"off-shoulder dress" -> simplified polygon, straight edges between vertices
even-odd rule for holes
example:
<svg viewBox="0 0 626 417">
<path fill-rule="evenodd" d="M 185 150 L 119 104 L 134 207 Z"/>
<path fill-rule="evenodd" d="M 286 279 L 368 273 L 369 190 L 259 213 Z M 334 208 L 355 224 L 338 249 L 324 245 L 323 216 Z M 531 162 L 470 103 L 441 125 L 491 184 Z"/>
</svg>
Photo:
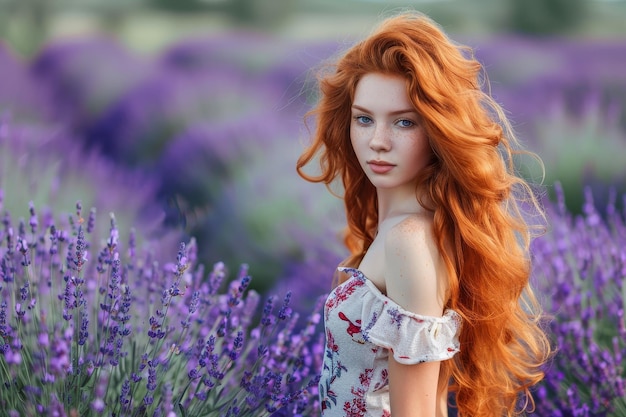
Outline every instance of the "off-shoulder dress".
<svg viewBox="0 0 626 417">
<path fill-rule="evenodd" d="M 334 289 L 327 298 L 324 310 L 326 341 L 322 373 L 319 386 L 322 417 L 390 417 L 388 378 L 388 358 L 391 353 L 397 361 L 404 364 L 414 364 L 431 361 L 439 361 L 451 358 L 459 351 L 459 333 L 462 319 L 455 311 L 447 309 L 442 317 L 424 316 L 405 310 L 381 292 L 360 270 L 351 268 L 339 268 L 352 276 Z"/>
</svg>

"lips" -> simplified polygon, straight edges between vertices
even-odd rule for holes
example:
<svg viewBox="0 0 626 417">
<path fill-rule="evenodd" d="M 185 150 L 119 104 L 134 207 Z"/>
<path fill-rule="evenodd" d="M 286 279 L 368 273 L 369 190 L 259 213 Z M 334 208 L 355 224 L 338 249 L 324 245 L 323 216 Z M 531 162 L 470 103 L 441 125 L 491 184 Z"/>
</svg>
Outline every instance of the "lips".
<svg viewBox="0 0 626 417">
<path fill-rule="evenodd" d="M 367 162 L 373 172 L 379 174 L 383 174 L 388 172 L 392 169 L 393 169 L 395 165 L 385 161 L 372 160 Z"/>
</svg>

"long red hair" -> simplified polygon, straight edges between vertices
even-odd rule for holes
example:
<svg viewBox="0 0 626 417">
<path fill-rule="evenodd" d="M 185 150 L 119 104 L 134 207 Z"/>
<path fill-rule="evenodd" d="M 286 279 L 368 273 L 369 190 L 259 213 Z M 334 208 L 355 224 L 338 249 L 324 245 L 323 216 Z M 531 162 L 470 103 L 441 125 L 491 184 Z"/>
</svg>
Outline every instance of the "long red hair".
<svg viewBox="0 0 626 417">
<path fill-rule="evenodd" d="M 461 350 L 453 359 L 442 363 L 442 375 L 456 394 L 456 402 L 460 416 L 509 416 L 533 409 L 531 387 L 543 378 L 542 365 L 547 361 L 551 348 L 541 325 L 540 308 L 529 286 L 530 266 L 529 245 L 533 232 L 520 207 L 529 206 L 542 213 L 529 184 L 516 174 L 514 157 L 521 152 L 502 109 L 483 89 L 487 83 L 480 64 L 473 56 L 470 48 L 453 43 L 435 23 L 421 14 L 407 13 L 386 20 L 368 37 L 348 50 L 330 70 L 320 75 L 318 104 L 310 113 L 316 123 L 313 141 L 297 161 L 297 170 L 303 178 L 329 186 L 338 178 L 342 180 L 347 221 L 345 243 L 352 255 L 343 263 L 356 268 L 374 238 L 377 221 L 376 191 L 363 172 L 352 149 L 350 138 L 351 107 L 357 83 L 365 74 L 375 72 L 405 76 L 408 95 L 416 110 L 420 114 L 433 151 L 433 158 L 420 176 L 416 196 L 423 196 L 421 203 L 434 213 L 433 225 L 438 246 L 448 268 L 449 296 L 446 307 L 456 310 L 464 318 L 460 336 Z M 320 175 L 306 174 L 302 168 L 318 156 L 321 169 Z"/>
</svg>

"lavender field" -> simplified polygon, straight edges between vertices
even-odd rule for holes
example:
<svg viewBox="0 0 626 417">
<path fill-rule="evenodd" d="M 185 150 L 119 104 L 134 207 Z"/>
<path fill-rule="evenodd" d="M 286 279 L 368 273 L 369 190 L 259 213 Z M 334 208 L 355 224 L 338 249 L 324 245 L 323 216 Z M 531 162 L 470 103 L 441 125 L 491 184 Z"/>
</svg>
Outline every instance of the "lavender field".
<svg viewBox="0 0 626 417">
<path fill-rule="evenodd" d="M 337 238 L 343 222 L 341 202 L 320 186 L 306 183 L 295 174 L 295 161 L 309 137 L 302 117 L 315 100 L 312 69 L 341 49 L 340 43 L 294 41 L 241 33 L 183 40 L 153 55 L 141 55 L 105 37 L 50 42 L 28 61 L 0 43 L 0 384 L 0 407 L 12 415 L 46 415 L 317 416 L 316 377 L 323 345 L 319 304 L 329 289 L 332 270 L 345 253 Z M 471 43 L 486 66 L 493 95 L 508 110 L 524 145 L 545 160 L 545 203 L 549 216 L 549 230 L 533 244 L 535 288 L 551 318 L 546 324 L 558 350 L 535 397 L 537 416 L 626 416 L 625 385 L 626 326 L 624 316 L 626 256 L 626 43 L 617 41 L 541 40 L 507 36 Z M 540 167 L 521 162 L 520 170 L 535 181 L 541 181 Z"/>
</svg>

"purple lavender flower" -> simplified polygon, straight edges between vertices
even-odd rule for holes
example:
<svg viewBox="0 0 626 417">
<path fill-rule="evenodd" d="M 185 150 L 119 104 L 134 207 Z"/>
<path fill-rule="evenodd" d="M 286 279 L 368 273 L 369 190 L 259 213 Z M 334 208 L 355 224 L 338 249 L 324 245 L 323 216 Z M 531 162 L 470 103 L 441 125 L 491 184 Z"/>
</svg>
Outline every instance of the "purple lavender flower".
<svg viewBox="0 0 626 417">
<path fill-rule="evenodd" d="M 554 319 L 550 324 L 550 331 L 558 351 L 554 359 L 545 369 L 546 377 L 538 389 L 536 415 L 550 415 L 557 410 L 563 415 L 620 415 L 626 412 L 626 402 L 624 398 L 624 371 L 623 362 L 626 351 L 626 335 L 624 320 L 626 249 L 625 233 L 626 213 L 620 212 L 615 208 L 615 198 L 610 202 L 604 216 L 597 209 L 589 188 L 585 192 L 586 199 L 582 215 L 572 216 L 565 209 L 561 190 L 557 204 L 548 206 L 552 229 L 550 233 L 536 240 L 533 245 L 534 268 L 533 279 L 547 311 Z"/>
<path fill-rule="evenodd" d="M 292 310 L 290 306 L 291 292 L 288 292 L 285 296 L 283 301 L 283 305 L 281 307 L 279 311 L 278 318 L 280 320 L 285 320 L 291 317 L 292 315 Z"/>
<path fill-rule="evenodd" d="M 37 228 L 34 238 L 48 249 L 29 253 L 33 261 L 29 266 L 19 263 L 29 247 L 15 244 L 12 239 L 3 239 L 0 252 L 5 271 L 13 269 L 14 280 L 3 280 L 0 311 L 0 380 L 0 406 L 28 414 L 55 410 L 82 415 L 147 413 L 153 415 L 182 408 L 190 415 L 211 410 L 218 415 L 258 416 L 268 413 L 265 403 L 279 411 L 302 399 L 304 387 L 315 379 L 319 362 L 302 360 L 317 349 L 309 347 L 320 343 L 309 325 L 295 331 L 296 316 L 290 309 L 291 294 L 285 295 L 276 320 L 256 325 L 257 307 L 260 296 L 248 288 L 251 278 L 245 264 L 223 294 L 219 291 L 226 276 L 225 265 L 220 263 L 204 278 L 204 269 L 196 265 L 195 241 L 180 245 L 175 263 L 157 261 L 152 253 L 138 248 L 131 261 L 114 220 L 107 235 L 98 237 L 98 227 L 92 228 L 87 237 L 80 204 L 72 222 L 47 219 L 48 229 Z M 6 375 L 32 380 L 33 384 L 24 387 Z M 270 347 L 260 356 L 255 348 L 257 343 Z M 18 226 L 18 242 L 30 237 Z M 4 231 L 13 230 L 9 217 L 5 215 Z M 5 294 L 18 294 L 16 302 Z M 67 261 L 62 265 L 54 258 L 63 258 Z M 39 279 L 52 284 L 40 286 Z M 96 248 L 90 241 L 102 243 Z"/>
<path fill-rule="evenodd" d="M 32 200 L 29 204 L 30 218 L 29 224 L 31 228 L 31 232 L 34 236 L 37 232 L 38 222 L 38 219 L 35 213 L 35 209 Z"/>
<path fill-rule="evenodd" d="M 44 201 L 52 206 L 41 209 L 45 222 L 38 220 L 38 230 L 45 223 L 49 228 L 51 210 L 61 215 L 67 211 L 66 207 L 55 207 L 67 204 L 64 200 L 79 197 L 84 206 L 97 207 L 105 213 L 116 212 L 118 223 L 124 226 L 124 234 L 119 238 L 127 239 L 128 225 L 133 224 L 141 234 L 149 237 L 153 233 L 163 233 L 161 246 L 165 252 L 171 253 L 171 248 L 166 248 L 167 244 L 177 244 L 181 235 L 179 231 L 165 230 L 163 225 L 164 213 L 156 195 L 158 185 L 155 179 L 139 172 L 130 172 L 94 153 L 86 153 L 80 146 L 76 146 L 76 138 L 72 136 L 61 126 L 47 125 L 43 122 L 26 125 L 10 119 L 0 121 L 0 129 L 6 137 L 0 140 L 0 152 L 3 156 L 2 172 L 10 172 L 29 184 L 27 196 L 23 184 L 0 177 L 0 186 L 11 199 L 4 202 L 5 210 L 3 217 L 10 211 L 17 212 L 29 206 L 29 201 Z M 18 236 L 23 236 L 29 245 L 40 245 L 36 250 L 43 250 L 44 246 L 40 244 L 40 231 L 33 236 L 21 235 L 34 219 L 43 217 L 30 214 L 19 230 L 14 226 L 13 244 Z M 54 226 L 66 234 L 72 234 L 63 225 L 57 222 Z M 88 233 L 103 233 L 103 230 L 91 230 L 87 223 Z M 79 220 L 72 216 L 72 220 L 76 226 Z M 67 217 L 61 216 L 63 224 L 68 221 Z M 95 192 L 105 189 L 107 193 Z"/>
<path fill-rule="evenodd" d="M 52 117 L 61 120 L 75 132 L 82 133 L 88 130 L 97 119 L 113 102 L 127 91 L 149 72 L 151 65 L 140 57 L 130 52 L 121 44 L 110 39 L 91 37 L 51 43 L 38 52 L 30 64 L 30 75 L 34 77 L 41 96 L 51 104 L 49 108 Z"/>
<path fill-rule="evenodd" d="M 47 100 L 42 96 L 37 88 L 34 78 L 28 72 L 27 67 L 27 63 L 7 47 L 7 42 L 0 44 L 0 70 L 3 75 L 0 80 L 0 117 L 10 112 L 16 120 L 31 120 L 46 119 L 49 115 L 49 110 Z"/>
</svg>

